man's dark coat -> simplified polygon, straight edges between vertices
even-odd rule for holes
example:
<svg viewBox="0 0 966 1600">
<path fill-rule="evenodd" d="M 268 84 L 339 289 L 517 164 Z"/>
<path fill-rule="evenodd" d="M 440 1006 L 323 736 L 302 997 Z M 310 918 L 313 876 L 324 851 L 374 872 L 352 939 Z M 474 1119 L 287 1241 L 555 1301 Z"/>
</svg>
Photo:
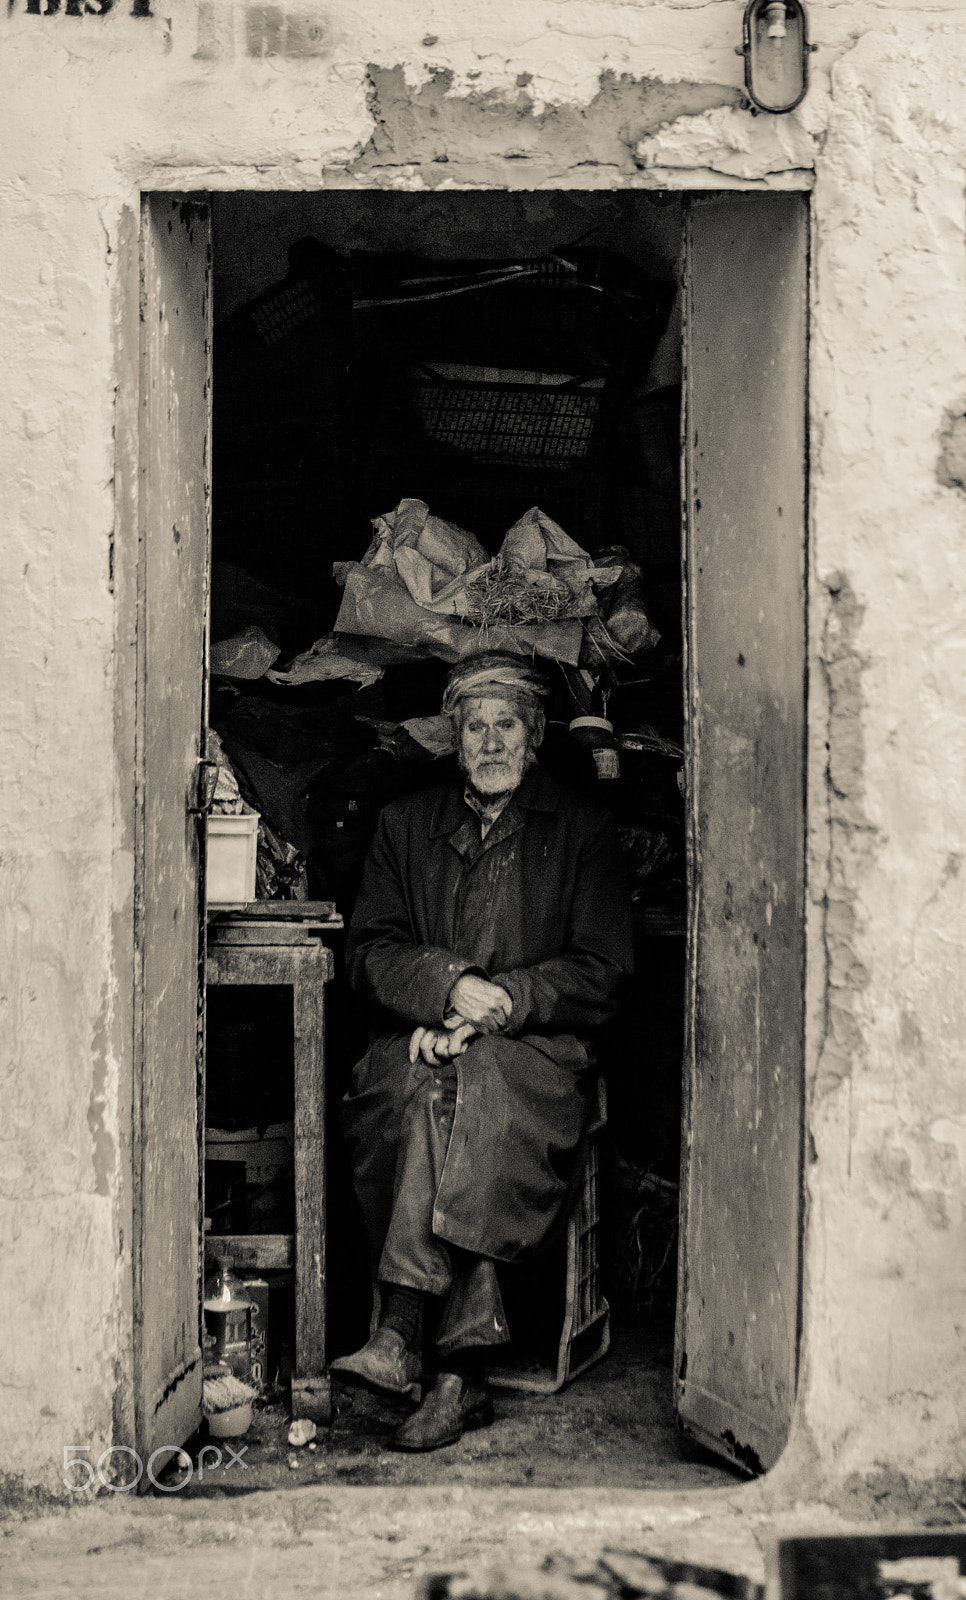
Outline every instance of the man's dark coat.
<svg viewBox="0 0 966 1600">
<path fill-rule="evenodd" d="M 452 1131 L 433 1212 L 433 1233 L 442 1240 L 499 1261 L 513 1261 L 539 1248 L 552 1234 L 573 1177 L 596 1079 L 591 1067 L 593 1034 L 612 1016 L 620 983 L 632 966 L 630 902 L 618 840 L 609 816 L 534 766 L 482 841 L 479 818 L 464 801 L 462 782 L 397 801 L 381 813 L 347 942 L 348 971 L 355 992 L 377 1008 L 369 1050 L 355 1070 L 344 1113 L 357 1187 L 376 1254 L 385 1235 L 395 1195 L 397 1139 L 414 1096 L 431 1096 L 436 1074 L 420 1061 L 410 1067 L 407 1046 L 415 1026 L 441 1024 L 451 989 L 463 971 L 480 971 L 510 994 L 513 1011 L 505 1033 L 475 1038 L 456 1063 L 457 1089 Z"/>
</svg>

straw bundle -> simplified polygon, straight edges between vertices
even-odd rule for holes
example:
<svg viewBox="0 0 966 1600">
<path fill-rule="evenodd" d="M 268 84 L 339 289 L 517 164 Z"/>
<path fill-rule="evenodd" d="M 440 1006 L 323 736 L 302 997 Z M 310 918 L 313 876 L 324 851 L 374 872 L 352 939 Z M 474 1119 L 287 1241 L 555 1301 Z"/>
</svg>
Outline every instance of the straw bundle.
<svg viewBox="0 0 966 1600">
<path fill-rule="evenodd" d="M 215 1378 L 205 1378 L 203 1385 L 203 1410 L 208 1416 L 232 1409 L 254 1399 L 257 1394 L 256 1390 L 229 1373 Z"/>
<path fill-rule="evenodd" d="M 574 593 L 566 584 L 549 573 L 532 571 L 498 556 L 466 581 L 464 620 L 479 625 L 511 625 L 556 622 L 573 614 Z"/>
</svg>

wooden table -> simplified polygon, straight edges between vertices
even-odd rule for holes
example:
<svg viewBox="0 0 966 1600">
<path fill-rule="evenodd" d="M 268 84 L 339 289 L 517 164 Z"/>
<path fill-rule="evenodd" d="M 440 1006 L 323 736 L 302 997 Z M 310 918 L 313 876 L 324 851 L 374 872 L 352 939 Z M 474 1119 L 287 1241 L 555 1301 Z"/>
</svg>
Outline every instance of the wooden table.
<svg viewBox="0 0 966 1600">
<path fill-rule="evenodd" d="M 295 1235 L 217 1236 L 217 1244 L 237 1267 L 267 1269 L 294 1264 L 296 1312 L 294 1373 L 292 1383 L 293 1416 L 328 1422 L 331 1417 L 330 1389 L 326 1371 L 325 1037 L 324 1025 L 324 987 L 333 974 L 333 955 L 323 942 L 326 933 L 341 929 L 342 923 L 331 903 L 263 901 L 215 916 L 208 923 L 207 984 L 291 986 L 294 1012 L 294 1129 Z"/>
</svg>

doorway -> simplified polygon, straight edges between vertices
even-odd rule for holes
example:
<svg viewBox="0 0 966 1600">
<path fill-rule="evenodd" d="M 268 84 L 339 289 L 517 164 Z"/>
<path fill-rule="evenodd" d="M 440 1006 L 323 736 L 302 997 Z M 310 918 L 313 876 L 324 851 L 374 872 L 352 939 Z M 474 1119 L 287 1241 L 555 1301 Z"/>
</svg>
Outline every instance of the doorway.
<svg viewBox="0 0 966 1600">
<path fill-rule="evenodd" d="M 711 197 L 703 203 L 650 195 L 364 195 L 220 195 L 213 201 L 214 295 L 213 641 L 257 622 L 285 666 L 331 629 L 340 605 L 330 563 L 363 556 L 370 519 L 411 497 L 475 534 L 491 554 L 511 523 L 533 503 L 592 555 L 616 545 L 640 575 L 644 610 L 658 641 L 613 673 L 604 705 L 566 706 L 581 680 L 562 674 L 561 703 L 572 713 L 606 710 L 620 746 L 621 794 L 612 789 L 634 877 L 639 970 L 651 977 L 611 1041 L 610 1126 L 602 1204 L 602 1269 L 617 1329 L 664 1328 L 664 1353 L 677 1299 L 676 1401 L 681 1419 L 696 1437 L 751 1471 L 776 1460 L 793 1399 L 798 1237 L 797 1193 L 801 1040 L 793 1009 L 800 980 L 804 580 L 804 296 L 807 211 L 798 197 Z M 251 786 L 260 765 L 288 766 L 257 747 L 269 724 L 283 724 L 291 753 L 305 757 L 305 728 L 326 724 L 329 757 L 278 797 L 313 895 L 349 905 L 373 817 L 401 775 L 386 734 L 435 710 L 443 665 L 394 663 L 375 684 L 350 685 L 352 712 L 330 690 L 214 678 L 210 719 Z M 455 461 L 452 436 L 427 441 L 413 426 L 413 391 L 474 383 L 552 377 L 607 413 L 594 455 L 568 471 L 532 459 Z M 602 316 L 565 329 L 532 298 L 524 317 L 437 314 L 449 291 L 496 269 L 541 262 L 543 282 L 592 258 L 588 299 L 614 287 L 600 272 L 621 262 L 644 331 L 630 356 Z M 335 1337 L 350 1345 L 368 1313 L 348 1190 L 330 1243 L 330 1285 L 339 1285 Z M 334 1099 L 359 1046 L 359 1020 L 337 982 L 329 995 Z M 601 792 L 595 761 L 572 747 L 564 715 L 546 750 L 571 778 Z M 306 287 L 329 315 L 310 315 L 290 338 L 257 332 L 274 300 L 293 309 Z M 748 1286 L 774 1309 L 777 1275 L 783 1336 L 759 1309 L 748 1315 Z M 724 1159 L 719 1130 L 730 1116 L 735 1130 Z M 678 465 L 682 413 L 685 419 L 684 481 Z M 675 1296 L 678 1211 L 684 1222 Z M 337 700 L 343 736 L 330 735 Z"/>
</svg>

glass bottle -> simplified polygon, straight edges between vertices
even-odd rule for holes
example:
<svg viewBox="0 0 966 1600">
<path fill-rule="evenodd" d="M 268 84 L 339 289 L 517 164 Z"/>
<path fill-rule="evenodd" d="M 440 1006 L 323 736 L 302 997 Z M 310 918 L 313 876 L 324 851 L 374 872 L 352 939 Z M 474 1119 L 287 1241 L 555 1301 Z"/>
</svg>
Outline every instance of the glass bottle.
<svg viewBox="0 0 966 1600">
<path fill-rule="evenodd" d="M 205 1327 L 205 1358 L 210 1361 L 227 1363 L 234 1375 L 242 1381 L 249 1381 L 251 1374 L 251 1326 L 252 1304 L 241 1282 L 233 1273 L 231 1260 L 218 1257 L 216 1272 L 205 1281 L 203 1303 Z"/>
</svg>

